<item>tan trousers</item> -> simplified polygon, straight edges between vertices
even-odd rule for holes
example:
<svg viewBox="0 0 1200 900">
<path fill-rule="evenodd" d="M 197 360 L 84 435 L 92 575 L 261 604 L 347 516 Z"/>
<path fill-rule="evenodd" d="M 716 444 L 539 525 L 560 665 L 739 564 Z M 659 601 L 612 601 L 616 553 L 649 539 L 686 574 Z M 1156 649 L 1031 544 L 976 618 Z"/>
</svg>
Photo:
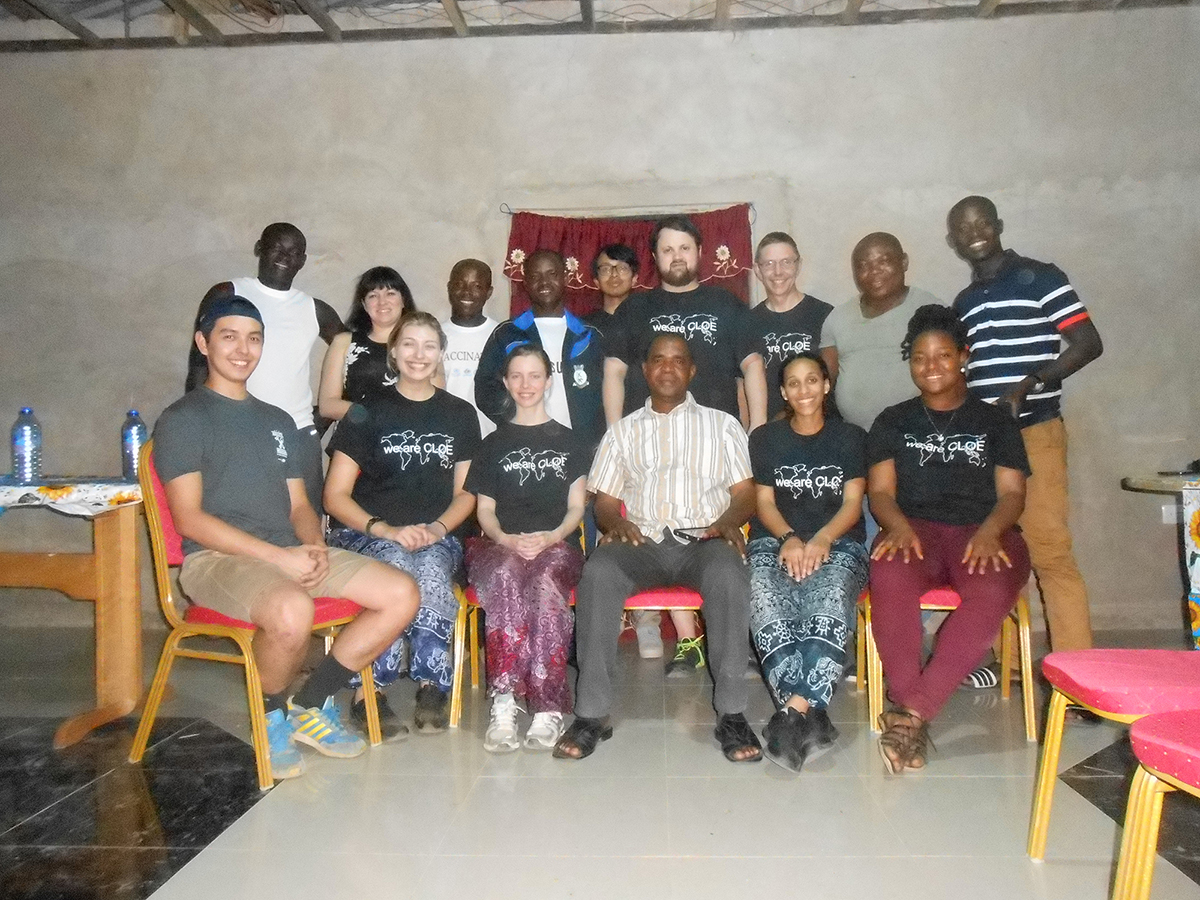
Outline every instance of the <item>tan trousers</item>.
<svg viewBox="0 0 1200 900">
<path fill-rule="evenodd" d="M 1025 508 L 1019 522 L 1029 549 L 1033 569 L 1043 601 L 1051 648 L 1055 650 L 1075 650 L 1091 648 L 1093 641 L 1087 592 L 1073 554 L 1068 518 L 1067 438 L 1063 419 L 1058 418 L 1021 429 L 1032 474 L 1027 482 Z"/>
</svg>

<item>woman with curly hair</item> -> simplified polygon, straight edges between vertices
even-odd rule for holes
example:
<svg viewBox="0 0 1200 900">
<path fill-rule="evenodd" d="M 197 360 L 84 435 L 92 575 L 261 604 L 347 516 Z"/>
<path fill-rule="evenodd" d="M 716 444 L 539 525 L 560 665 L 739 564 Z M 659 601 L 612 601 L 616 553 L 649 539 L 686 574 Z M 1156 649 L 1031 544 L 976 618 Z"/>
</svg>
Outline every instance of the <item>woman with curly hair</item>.
<svg viewBox="0 0 1200 900">
<path fill-rule="evenodd" d="M 880 715 L 880 753 L 891 774 L 925 767 L 929 724 L 957 687 L 986 654 L 1031 572 L 1026 544 L 1015 526 L 1024 506 L 1028 462 L 1018 425 L 1006 412 L 968 395 L 965 373 L 968 358 L 967 329 L 951 310 L 937 305 L 920 306 L 911 319 L 901 348 L 920 396 L 885 409 L 874 422 L 868 438 L 868 491 L 871 510 L 882 528 L 872 547 L 870 576 L 873 629 L 894 707 Z M 922 665 L 921 595 L 947 585 L 963 598 L 941 627 L 932 655 Z"/>
</svg>

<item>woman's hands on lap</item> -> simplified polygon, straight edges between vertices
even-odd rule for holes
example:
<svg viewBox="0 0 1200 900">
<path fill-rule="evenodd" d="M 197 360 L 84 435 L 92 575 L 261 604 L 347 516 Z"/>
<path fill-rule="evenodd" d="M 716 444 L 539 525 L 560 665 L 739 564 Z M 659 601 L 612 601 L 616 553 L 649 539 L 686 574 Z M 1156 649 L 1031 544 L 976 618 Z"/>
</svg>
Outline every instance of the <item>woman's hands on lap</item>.
<svg viewBox="0 0 1200 900">
<path fill-rule="evenodd" d="M 984 574 L 987 570 L 990 561 L 995 572 L 1000 572 L 1002 562 L 1007 568 L 1012 568 L 1012 563 L 1001 543 L 999 534 L 985 523 L 975 533 L 967 544 L 962 562 L 967 565 L 968 574 Z"/>
<path fill-rule="evenodd" d="M 779 563 L 794 580 L 800 581 L 817 570 L 829 558 L 831 543 L 825 536 L 817 533 L 806 543 L 796 536 L 791 537 L 780 546 Z"/>
<path fill-rule="evenodd" d="M 424 524 L 414 524 L 416 525 L 377 527 L 374 533 L 398 544 L 408 551 L 416 551 L 437 542 L 441 537 L 436 530 Z"/>
<path fill-rule="evenodd" d="M 919 539 L 914 530 L 906 523 L 902 526 L 885 528 L 880 534 L 871 553 L 871 560 L 885 559 L 891 562 L 899 552 L 904 563 L 908 563 L 913 555 L 920 559 L 924 560 L 923 549 Z"/>
</svg>

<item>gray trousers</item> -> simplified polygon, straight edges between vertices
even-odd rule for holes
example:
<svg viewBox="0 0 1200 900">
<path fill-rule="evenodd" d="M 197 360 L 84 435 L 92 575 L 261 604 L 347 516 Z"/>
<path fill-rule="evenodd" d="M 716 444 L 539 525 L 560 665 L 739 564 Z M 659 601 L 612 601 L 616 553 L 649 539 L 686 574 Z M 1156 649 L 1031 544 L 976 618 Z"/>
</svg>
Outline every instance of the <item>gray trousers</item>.
<svg viewBox="0 0 1200 900">
<path fill-rule="evenodd" d="M 715 683 L 714 707 L 719 715 L 745 712 L 749 688 L 745 677 L 749 648 L 749 570 L 738 552 L 719 538 L 694 544 L 681 544 L 666 536 L 661 543 L 648 542 L 638 546 L 616 543 L 599 546 L 586 561 L 576 592 L 576 651 L 579 668 L 575 707 L 576 716 L 601 719 L 611 711 L 619 635 L 624 604 L 630 596 L 652 587 L 685 586 L 702 595 L 708 650 L 708 663 Z"/>
</svg>

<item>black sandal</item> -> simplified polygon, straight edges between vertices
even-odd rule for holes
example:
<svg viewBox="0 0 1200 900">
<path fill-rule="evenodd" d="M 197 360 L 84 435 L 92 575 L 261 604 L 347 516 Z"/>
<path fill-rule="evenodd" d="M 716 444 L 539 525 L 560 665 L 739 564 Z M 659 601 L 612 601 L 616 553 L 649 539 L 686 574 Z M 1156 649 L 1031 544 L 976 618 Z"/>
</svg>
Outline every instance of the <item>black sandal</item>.
<svg viewBox="0 0 1200 900">
<path fill-rule="evenodd" d="M 594 751 L 598 743 L 610 739 L 613 735 L 613 727 L 604 719 L 596 719 L 576 717 L 554 747 L 553 756 L 560 759 L 578 760 L 590 756 Z M 565 751 L 572 745 L 580 751 L 578 756 Z"/>
<path fill-rule="evenodd" d="M 756 762 L 762 759 L 761 745 L 756 735 L 742 713 L 721 715 L 713 734 L 721 745 L 721 749 L 726 759 L 732 762 Z M 737 756 L 738 751 L 752 749 L 757 752 L 754 756 L 742 757 Z"/>
</svg>

